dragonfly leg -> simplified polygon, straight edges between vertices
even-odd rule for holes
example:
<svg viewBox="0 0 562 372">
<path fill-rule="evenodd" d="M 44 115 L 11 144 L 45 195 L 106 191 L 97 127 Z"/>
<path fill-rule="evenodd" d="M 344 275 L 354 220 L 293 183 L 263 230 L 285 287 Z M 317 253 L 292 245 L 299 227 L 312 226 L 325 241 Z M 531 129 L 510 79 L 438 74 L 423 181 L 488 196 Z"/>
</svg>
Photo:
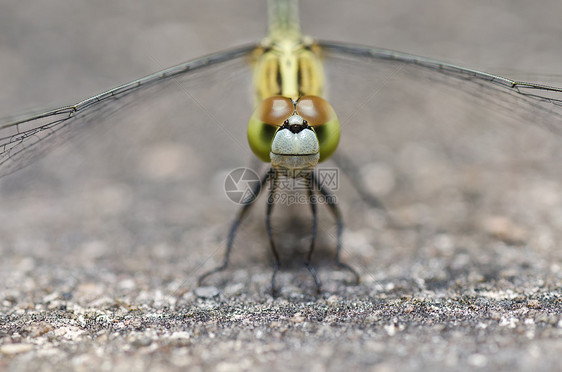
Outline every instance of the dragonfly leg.
<svg viewBox="0 0 562 372">
<path fill-rule="evenodd" d="M 278 175 L 276 170 L 272 169 L 267 173 L 272 175 L 272 183 L 270 188 L 267 202 L 266 219 L 266 227 L 268 235 L 270 245 L 273 256 L 273 273 L 271 279 L 271 291 L 274 296 L 277 294 L 277 289 L 275 283 L 276 276 L 279 270 L 280 266 L 280 258 L 273 237 L 273 233 L 271 223 L 271 216 L 275 202 L 275 195 L 278 183 Z"/>
<path fill-rule="evenodd" d="M 336 221 L 337 231 L 337 248 L 335 258 L 335 262 L 337 266 L 350 272 L 354 277 L 354 283 L 357 284 L 359 283 L 360 277 L 356 270 L 348 264 L 342 261 L 340 257 L 342 248 L 343 224 L 343 220 L 339 209 L 336 203 L 334 196 L 318 181 L 317 177 L 312 172 L 312 179 L 314 184 L 318 189 L 325 199 L 328 206 Z"/>
<path fill-rule="evenodd" d="M 311 274 L 313 278 L 316 285 L 317 293 L 321 293 L 321 283 L 318 277 L 317 273 L 315 269 L 311 263 L 313 251 L 314 250 L 317 233 L 318 220 L 317 217 L 316 199 L 314 198 L 313 191 L 313 184 L 312 173 L 311 171 L 307 184 L 307 191 L 309 202 L 313 216 L 312 233 L 311 241 L 309 251 L 305 262 L 305 266 Z"/>
<path fill-rule="evenodd" d="M 265 185 L 271 175 L 269 171 L 261 178 L 260 183 L 256 183 L 253 188 L 249 198 L 243 201 L 238 213 L 230 228 L 228 236 L 226 250 L 223 259 L 223 263 L 219 266 L 212 269 L 199 276 L 198 281 L 198 285 L 201 286 L 203 281 L 209 276 L 215 273 L 222 271 L 227 268 L 229 261 L 230 254 L 232 249 L 235 237 L 241 223 L 248 213 L 251 207 Z"/>
</svg>

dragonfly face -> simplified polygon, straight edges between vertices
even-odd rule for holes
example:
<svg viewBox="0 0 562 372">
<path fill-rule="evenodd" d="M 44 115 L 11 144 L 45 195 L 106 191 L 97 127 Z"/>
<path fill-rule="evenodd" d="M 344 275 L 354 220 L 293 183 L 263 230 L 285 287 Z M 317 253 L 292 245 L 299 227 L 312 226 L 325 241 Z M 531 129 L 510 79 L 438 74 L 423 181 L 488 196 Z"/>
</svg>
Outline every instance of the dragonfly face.
<svg viewBox="0 0 562 372">
<path fill-rule="evenodd" d="M 271 161 L 273 166 L 288 169 L 309 169 L 317 165 L 319 161 L 327 160 L 334 152 L 338 144 L 340 135 L 339 122 L 333 109 L 328 102 L 318 96 L 304 96 L 295 101 L 287 97 L 279 96 L 272 96 L 261 102 L 250 120 L 248 128 L 248 141 L 255 155 L 261 160 L 267 162 Z"/>
</svg>

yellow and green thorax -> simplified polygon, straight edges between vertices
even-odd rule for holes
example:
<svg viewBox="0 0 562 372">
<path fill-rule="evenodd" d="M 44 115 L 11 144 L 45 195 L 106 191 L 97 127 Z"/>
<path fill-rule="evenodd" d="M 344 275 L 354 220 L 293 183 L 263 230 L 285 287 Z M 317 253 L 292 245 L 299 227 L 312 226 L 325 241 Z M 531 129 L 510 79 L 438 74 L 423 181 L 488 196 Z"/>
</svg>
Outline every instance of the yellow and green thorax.
<svg viewBox="0 0 562 372">
<path fill-rule="evenodd" d="M 324 73 L 319 47 L 312 42 L 302 38 L 298 29 L 289 21 L 270 28 L 270 35 L 254 53 L 254 66 L 253 81 L 257 106 L 249 122 L 248 129 L 248 141 L 253 152 L 262 161 L 271 162 L 273 167 L 292 170 L 297 169 L 309 169 L 330 157 L 336 149 L 340 135 L 339 121 L 332 107 L 324 98 Z"/>
</svg>

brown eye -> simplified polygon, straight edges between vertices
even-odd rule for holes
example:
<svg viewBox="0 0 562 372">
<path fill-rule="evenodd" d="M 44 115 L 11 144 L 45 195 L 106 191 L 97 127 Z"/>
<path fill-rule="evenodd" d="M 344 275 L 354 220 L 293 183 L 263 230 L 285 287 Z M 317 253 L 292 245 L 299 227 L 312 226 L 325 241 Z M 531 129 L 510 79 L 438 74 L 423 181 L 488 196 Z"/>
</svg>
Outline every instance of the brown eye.
<svg viewBox="0 0 562 372">
<path fill-rule="evenodd" d="M 291 99 L 286 97 L 278 96 L 273 96 L 266 99 L 261 102 L 258 108 L 259 112 L 258 116 L 260 121 L 266 124 L 280 126 L 283 122 L 286 119 L 293 113 L 294 109 L 294 105 Z"/>
<path fill-rule="evenodd" d="M 310 126 L 317 126 L 325 124 L 330 121 L 333 116 L 333 110 L 328 102 L 321 98 L 317 96 L 303 96 L 298 100 L 296 107 L 297 113 L 303 117 L 307 121 Z"/>
</svg>

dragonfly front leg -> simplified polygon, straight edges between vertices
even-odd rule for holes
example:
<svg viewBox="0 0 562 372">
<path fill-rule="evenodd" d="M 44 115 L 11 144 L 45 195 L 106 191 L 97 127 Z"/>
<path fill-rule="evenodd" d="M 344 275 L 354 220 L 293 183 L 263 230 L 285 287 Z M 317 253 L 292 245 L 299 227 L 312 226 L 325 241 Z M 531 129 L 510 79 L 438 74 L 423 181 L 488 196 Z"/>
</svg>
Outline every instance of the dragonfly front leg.
<svg viewBox="0 0 562 372">
<path fill-rule="evenodd" d="M 267 202 L 266 221 L 266 227 L 270 244 L 271 249 L 273 256 L 274 261 L 273 268 L 273 273 L 271 279 L 271 291 L 273 296 L 277 295 L 277 290 L 275 284 L 276 275 L 279 270 L 280 266 L 280 258 L 273 237 L 273 233 L 271 223 L 271 216 L 275 202 L 275 196 L 277 188 L 278 182 L 278 175 L 275 169 L 271 169 L 268 174 L 272 173 L 273 175 L 272 183 L 271 185 Z"/>
<path fill-rule="evenodd" d="M 343 244 L 342 245 L 343 229 L 343 220 L 339 209 L 336 203 L 333 195 L 318 181 L 317 177 L 312 172 L 312 179 L 313 183 L 324 197 L 325 200 L 336 221 L 337 231 L 337 248 L 335 258 L 335 262 L 337 266 L 350 272 L 354 277 L 354 283 L 358 284 L 360 280 L 360 277 L 356 270 L 348 264 L 341 261 L 341 257 L 340 257 Z"/>
<path fill-rule="evenodd" d="M 226 250 L 223 259 L 223 263 L 219 266 L 210 270 L 198 277 L 198 285 L 201 286 L 203 281 L 209 276 L 215 273 L 225 270 L 228 266 L 230 254 L 232 249 L 235 237 L 241 223 L 248 213 L 255 200 L 256 200 L 271 175 L 271 171 L 267 171 L 260 181 L 260 183 L 256 183 L 253 188 L 249 198 L 243 201 L 241 208 L 232 224 L 228 234 Z"/>
<path fill-rule="evenodd" d="M 311 263 L 313 251 L 314 250 L 317 233 L 317 228 L 318 224 L 316 202 L 313 192 L 313 178 L 309 178 L 307 184 L 307 194 L 313 217 L 312 234 L 310 246 L 305 265 L 308 270 L 311 274 L 315 282 L 317 289 L 317 293 L 321 293 L 321 283 L 318 277 L 315 269 Z M 311 172 L 309 177 L 313 177 L 312 174 L 314 172 Z"/>
</svg>

